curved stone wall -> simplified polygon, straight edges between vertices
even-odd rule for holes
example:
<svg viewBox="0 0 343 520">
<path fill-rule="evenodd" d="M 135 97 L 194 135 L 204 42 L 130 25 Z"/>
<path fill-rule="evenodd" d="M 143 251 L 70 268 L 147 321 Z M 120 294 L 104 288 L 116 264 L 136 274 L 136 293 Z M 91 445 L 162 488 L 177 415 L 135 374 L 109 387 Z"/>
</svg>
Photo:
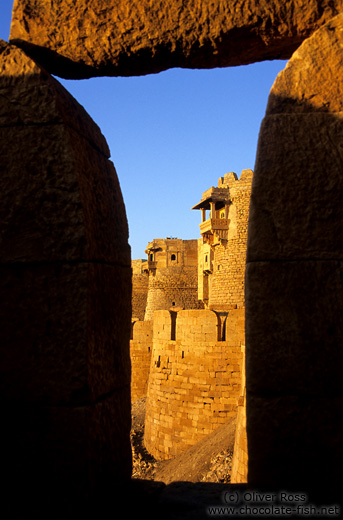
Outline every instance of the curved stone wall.
<svg viewBox="0 0 343 520">
<path fill-rule="evenodd" d="M 156 274 L 149 276 L 149 284 L 146 308 L 144 319 L 149 321 L 153 319 L 155 311 L 164 309 L 165 310 L 172 308 L 193 309 L 199 308 L 201 304 L 198 300 L 197 285 L 198 279 L 196 266 L 189 267 L 186 266 L 182 267 L 158 268 Z"/>
<path fill-rule="evenodd" d="M 152 320 L 154 312 L 158 310 L 174 310 L 203 308 L 202 302 L 198 300 L 198 264 L 197 260 L 198 240 L 185 240 L 174 238 L 168 238 L 164 239 L 155 239 L 148 244 L 146 252 L 149 256 L 145 268 L 149 273 L 149 283 L 146 310 L 144 320 Z"/>
<path fill-rule="evenodd" d="M 175 340 L 171 340 L 172 329 L 173 325 L 170 313 L 166 311 L 155 312 L 154 319 L 153 348 L 147 397 L 145 432 L 145 446 L 158 459 L 170 459 L 192 445 L 237 414 L 237 399 L 240 394 L 242 354 L 240 344 L 233 345 L 225 341 L 219 341 L 221 322 L 215 312 L 204 310 L 186 310 L 177 312 Z M 242 344 L 244 341 L 244 327 L 241 333 Z M 230 328 L 229 316 L 225 327 Z"/>
</svg>

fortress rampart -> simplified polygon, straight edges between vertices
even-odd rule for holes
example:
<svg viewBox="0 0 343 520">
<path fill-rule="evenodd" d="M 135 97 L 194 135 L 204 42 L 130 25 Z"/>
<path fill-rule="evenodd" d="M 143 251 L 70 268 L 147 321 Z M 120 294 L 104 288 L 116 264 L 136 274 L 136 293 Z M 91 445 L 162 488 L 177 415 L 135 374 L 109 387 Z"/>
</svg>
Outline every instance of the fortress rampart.
<svg viewBox="0 0 343 520">
<path fill-rule="evenodd" d="M 230 482 L 233 483 L 246 483 L 248 476 L 248 448 L 247 443 L 246 420 L 246 391 L 245 368 L 245 346 L 241 346 L 242 354 L 241 390 L 238 400 L 238 408 L 236 429 L 232 465 L 231 477 Z"/>
<path fill-rule="evenodd" d="M 242 358 L 241 345 L 244 341 L 244 310 L 231 310 L 225 321 L 213 311 L 205 310 L 184 310 L 177 313 L 159 311 L 154 313 L 153 342 L 147 397 L 145 432 L 145 446 L 158 459 L 169 459 L 185 450 L 237 414 L 237 402 L 241 389 L 241 378 Z M 236 330 L 231 334 L 231 315 Z M 221 337 L 228 337 L 224 342 Z M 240 334 L 236 327 L 240 326 Z"/>
<path fill-rule="evenodd" d="M 138 321 L 132 323 L 132 328 L 130 344 L 131 368 L 131 402 L 146 396 L 147 392 L 153 339 L 153 323 L 150 321 Z"/>
<path fill-rule="evenodd" d="M 132 320 L 135 321 L 140 320 L 144 320 L 144 317 L 147 300 L 149 279 L 147 275 L 144 271 L 144 267 L 147 262 L 144 260 L 139 259 L 131 261 L 132 273 Z"/>
</svg>

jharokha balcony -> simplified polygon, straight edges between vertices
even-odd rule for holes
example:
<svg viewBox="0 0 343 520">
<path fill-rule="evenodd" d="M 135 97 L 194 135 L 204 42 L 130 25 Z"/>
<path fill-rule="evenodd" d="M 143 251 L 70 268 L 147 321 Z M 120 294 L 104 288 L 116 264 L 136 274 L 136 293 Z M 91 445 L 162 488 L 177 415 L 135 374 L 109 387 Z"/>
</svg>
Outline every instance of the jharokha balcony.
<svg viewBox="0 0 343 520">
<path fill-rule="evenodd" d="M 205 221 L 201 223 L 200 224 L 200 233 L 202 234 L 210 232 L 214 233 L 218 230 L 227 230 L 229 226 L 230 220 L 231 219 L 223 218 L 210 218 Z"/>
<path fill-rule="evenodd" d="M 153 270 L 155 270 L 157 267 L 157 261 L 152 261 L 148 260 L 147 263 L 146 261 L 143 267 L 143 270 L 146 272 Z"/>
</svg>

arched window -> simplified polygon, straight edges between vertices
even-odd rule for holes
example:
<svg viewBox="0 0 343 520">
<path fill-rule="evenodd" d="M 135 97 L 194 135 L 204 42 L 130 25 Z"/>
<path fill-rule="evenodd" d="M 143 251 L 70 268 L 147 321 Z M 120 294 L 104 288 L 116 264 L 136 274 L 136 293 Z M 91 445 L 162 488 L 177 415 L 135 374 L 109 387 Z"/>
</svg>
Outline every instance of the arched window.
<svg viewBox="0 0 343 520">
<path fill-rule="evenodd" d="M 175 261 L 176 260 L 176 256 L 177 255 L 173 254 L 171 256 L 171 261 Z"/>
</svg>

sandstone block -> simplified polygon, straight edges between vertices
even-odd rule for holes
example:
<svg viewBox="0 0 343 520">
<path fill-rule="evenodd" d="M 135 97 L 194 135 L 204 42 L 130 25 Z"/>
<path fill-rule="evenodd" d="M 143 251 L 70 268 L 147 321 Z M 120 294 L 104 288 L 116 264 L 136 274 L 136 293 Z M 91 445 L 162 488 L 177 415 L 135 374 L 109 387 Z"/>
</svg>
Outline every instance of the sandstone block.
<svg viewBox="0 0 343 520">
<path fill-rule="evenodd" d="M 246 281 L 246 306 L 247 426 L 249 453 L 249 485 L 254 488 L 320 490 L 328 497 L 340 479 L 341 457 L 341 391 L 342 336 L 343 332 L 342 313 L 343 300 L 341 259 L 343 250 L 342 233 L 342 143 L 343 131 L 341 79 L 342 73 L 342 15 L 321 28 L 299 48 L 273 86 L 266 115 L 260 133 L 250 208 Z M 318 469 L 316 463 L 317 453 L 324 450 L 325 454 Z M 318 479 L 318 471 L 330 479 Z"/>
<path fill-rule="evenodd" d="M 307 1 L 293 0 L 286 5 L 282 2 L 274 0 L 264 2 L 240 0 L 234 3 L 214 3 L 208 0 L 199 3 L 194 0 L 142 1 L 138 0 L 109 2 L 105 5 L 98 0 L 86 5 L 84 0 L 68 3 L 47 5 L 41 0 L 17 0 L 14 5 L 10 39 L 31 54 L 52 73 L 66 77 L 77 78 L 101 75 L 137 75 L 158 72 L 171 67 L 210 68 L 221 66 L 238 65 L 274 58 L 288 58 L 301 42 L 315 30 L 339 12 L 341 1 Z"/>
<path fill-rule="evenodd" d="M 54 504 L 54 514 L 64 516 L 72 504 L 79 512 L 83 510 L 89 498 L 89 475 L 91 475 L 91 486 L 94 492 L 105 497 L 108 490 L 112 489 L 111 497 L 113 498 L 113 485 L 120 489 L 123 484 L 128 484 L 131 474 L 131 448 L 129 439 L 130 423 L 130 404 L 128 400 L 129 394 L 126 388 L 119 392 L 109 396 L 101 402 L 83 406 L 40 406 L 15 402 L 2 407 L 3 425 L 0 436 L 2 444 L 6 447 L 2 460 L 3 471 L 7 474 L 3 489 L 4 493 L 3 507 L 6 512 L 7 499 L 9 503 L 9 511 L 20 509 L 21 504 L 14 505 L 15 494 L 20 488 L 22 496 L 22 506 L 26 512 L 31 509 L 38 512 L 40 507 L 46 512 L 46 504 Z"/>
<path fill-rule="evenodd" d="M 297 49 L 283 71 L 280 72 L 275 81 L 269 96 L 266 115 L 276 114 L 299 113 L 306 113 L 315 111 L 331 113 L 341 112 L 343 108 L 343 87 L 340 81 L 337 81 L 337 71 L 341 70 L 343 65 L 343 15 L 339 14 L 320 28 Z M 326 73 L 322 74 L 325 69 Z"/>
<path fill-rule="evenodd" d="M 341 203 L 343 192 L 342 165 L 343 113 L 330 114 L 322 113 L 307 113 L 303 114 L 284 114 L 267 116 L 261 126 L 253 189 L 250 208 L 247 259 L 248 262 L 267 259 L 320 258 L 335 258 L 342 257 L 343 249 L 343 239 L 341 231 L 341 223 L 343 219 L 343 209 Z"/>
<path fill-rule="evenodd" d="M 324 396 L 335 395 L 341 392 L 342 386 L 343 303 L 342 264 L 338 261 L 316 262 L 312 261 L 302 262 L 265 262 L 248 264 L 247 269 L 249 284 L 247 291 L 247 338 L 249 346 L 246 353 L 246 380 L 249 391 L 255 393 L 297 394 L 311 396 L 320 395 Z M 262 278 L 265 284 L 263 294 L 257 289 Z M 273 301 L 273 310 L 269 307 Z"/>
<path fill-rule="evenodd" d="M 128 231 L 125 209 L 117 176 L 113 165 L 106 157 L 107 145 L 98 128 L 75 100 L 54 80 L 19 50 L 3 42 L 0 45 L 0 66 L 3 70 L 0 81 L 0 137 L 3 152 L 0 158 L 0 168 L 3 173 L 2 200 L 0 215 L 2 223 L 0 237 L 2 262 L 20 261 L 85 260 L 115 262 L 128 265 L 130 261 L 130 250 L 128 244 Z"/>
<path fill-rule="evenodd" d="M 343 62 L 343 15 L 339 15 L 306 40 L 292 57 L 285 69 L 278 76 L 271 90 L 266 115 L 261 128 L 257 153 L 250 209 L 247 261 L 294 258 L 341 258 L 343 250 L 342 235 L 340 231 L 343 214 L 341 202 L 343 192 L 342 169 L 343 108 L 342 83 L 339 78 Z"/>
<path fill-rule="evenodd" d="M 38 502 L 42 496 L 55 504 L 64 496 L 68 504 L 76 498 L 86 505 L 85 496 L 91 499 L 106 483 L 121 478 L 127 482 L 131 471 L 131 456 L 129 440 L 130 414 L 130 371 L 129 346 L 131 311 L 131 269 L 126 216 L 119 185 L 113 166 L 108 160 L 108 148 L 98 128 L 75 100 L 45 71 L 15 47 L 0 41 L 0 128 L 2 185 L 0 210 L 1 282 L 0 320 L 3 333 L 0 348 L 2 405 L 6 412 L 5 440 L 1 443 L 9 449 L 4 472 L 11 475 L 10 484 L 25 505 L 24 493 Z"/>
<path fill-rule="evenodd" d="M 2 333 L 1 350 L 1 378 L 2 395 L 13 401 L 41 403 L 45 405 L 60 404 L 80 405 L 91 402 L 102 395 L 129 384 L 130 373 L 128 352 L 122 347 L 123 335 L 123 325 L 128 310 L 118 299 L 118 293 L 125 299 L 130 297 L 130 269 L 103 265 L 86 264 L 76 265 L 1 265 L 1 293 L 0 320 Z"/>
<path fill-rule="evenodd" d="M 111 155 L 106 141 L 99 128 L 80 104 L 66 90 L 63 86 L 18 48 L 0 39 L 0 68 L 1 78 L 0 89 L 1 93 L 0 104 L 0 126 L 11 126 L 39 124 L 55 124 L 62 123 L 67 125 L 89 141 L 90 145 L 94 147 L 107 157 Z"/>
<path fill-rule="evenodd" d="M 249 480 L 249 485 L 267 489 L 307 490 L 307 492 L 314 490 L 321 491 L 325 486 L 322 479 L 318 478 L 319 474 L 330 480 L 330 491 L 334 495 L 339 491 L 342 475 L 339 460 L 342 448 L 341 427 L 341 416 L 336 412 L 342 409 L 342 398 L 309 397 L 289 396 L 264 397 L 247 394 L 247 428 L 249 452 L 248 470 Z M 319 464 L 316 454 L 325 453 Z"/>
</svg>

